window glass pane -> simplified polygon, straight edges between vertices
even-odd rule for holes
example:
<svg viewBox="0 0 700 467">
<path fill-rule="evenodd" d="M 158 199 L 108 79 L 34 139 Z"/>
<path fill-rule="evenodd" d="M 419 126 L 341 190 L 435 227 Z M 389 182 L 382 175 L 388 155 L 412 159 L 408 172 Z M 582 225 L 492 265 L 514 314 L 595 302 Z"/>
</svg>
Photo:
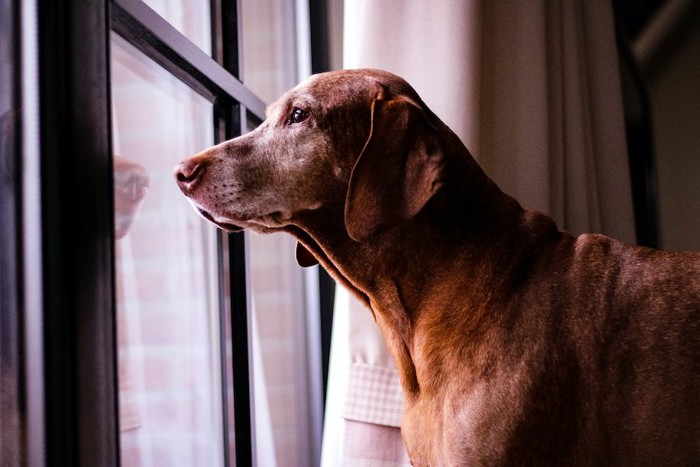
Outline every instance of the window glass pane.
<svg viewBox="0 0 700 467">
<path fill-rule="evenodd" d="M 285 91 L 296 84 L 297 57 L 296 53 L 295 16 L 294 2 L 287 0 L 241 0 L 242 33 L 243 82 L 267 104 L 273 102 Z"/>
<path fill-rule="evenodd" d="M 115 183 L 116 277 L 120 427 L 122 466 L 223 466 L 223 415 L 225 411 L 222 399 L 217 240 L 214 226 L 199 218 L 177 188 L 171 175 L 176 162 L 213 144 L 212 105 L 117 36 L 112 35 L 112 82 Z"/>
<path fill-rule="evenodd" d="M 321 404 L 320 377 L 314 378 L 314 369 L 321 367 L 312 350 L 314 341 L 309 338 L 309 313 L 305 292 L 305 272 L 296 264 L 295 255 L 296 242 L 291 236 L 284 234 L 260 235 L 251 232 L 248 236 L 250 281 L 252 286 L 254 376 L 257 456 L 259 464 L 272 467 L 318 465 L 320 422 L 320 405 L 316 408 L 315 403 Z M 267 103 L 274 101 L 296 82 L 295 17 L 294 3 L 287 0 L 243 0 L 241 4 L 243 76 L 244 83 Z"/>
<path fill-rule="evenodd" d="M 210 55 L 212 50 L 211 43 L 211 12 L 209 0 L 144 0 L 145 3 L 185 36 L 201 49 Z"/>
<path fill-rule="evenodd" d="M 278 234 L 267 235 L 249 234 L 247 238 L 250 251 L 250 267 L 253 307 L 253 334 L 254 376 L 257 456 L 260 465 L 284 467 L 318 465 L 313 461 L 314 449 L 312 410 L 312 397 L 321 395 L 314 392 L 309 361 L 303 273 L 295 261 L 295 241 L 286 235 Z"/>
</svg>

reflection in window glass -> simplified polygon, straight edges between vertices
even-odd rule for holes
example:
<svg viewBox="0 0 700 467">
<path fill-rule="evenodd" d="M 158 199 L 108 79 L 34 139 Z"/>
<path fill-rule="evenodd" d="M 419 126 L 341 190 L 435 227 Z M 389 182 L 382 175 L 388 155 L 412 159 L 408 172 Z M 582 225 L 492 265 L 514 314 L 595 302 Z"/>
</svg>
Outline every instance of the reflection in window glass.
<svg viewBox="0 0 700 467">
<path fill-rule="evenodd" d="M 212 105 L 117 36 L 112 35 L 112 71 L 116 250 L 116 280 L 121 460 L 123 466 L 223 466 L 223 419 L 217 255 L 215 228 L 198 217 L 179 191 L 171 176 L 174 165 L 185 157 L 196 153 L 213 144 Z"/>
<path fill-rule="evenodd" d="M 185 36 L 206 53 L 211 54 L 211 19 L 210 0 L 144 0 L 145 3 Z"/>
</svg>

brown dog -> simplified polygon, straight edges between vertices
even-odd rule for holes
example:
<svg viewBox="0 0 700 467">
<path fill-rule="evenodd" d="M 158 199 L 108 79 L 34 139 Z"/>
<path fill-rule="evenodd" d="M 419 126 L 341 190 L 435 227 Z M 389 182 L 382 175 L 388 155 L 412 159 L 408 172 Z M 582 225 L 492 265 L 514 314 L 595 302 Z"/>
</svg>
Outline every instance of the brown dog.
<svg viewBox="0 0 700 467">
<path fill-rule="evenodd" d="M 205 217 L 226 230 L 287 231 L 299 240 L 298 258 L 304 266 L 317 260 L 370 307 L 396 361 L 406 396 L 402 434 L 414 465 L 642 466 L 700 465 L 700 254 L 674 254 L 629 246 L 601 235 L 571 236 L 558 230 L 552 220 L 539 213 L 526 211 L 485 176 L 456 135 L 427 108 L 413 89 L 398 76 L 376 70 L 355 70 L 314 75 L 269 107 L 266 121 L 252 133 L 219 145 L 182 162 L 175 170 L 178 185 Z"/>
</svg>

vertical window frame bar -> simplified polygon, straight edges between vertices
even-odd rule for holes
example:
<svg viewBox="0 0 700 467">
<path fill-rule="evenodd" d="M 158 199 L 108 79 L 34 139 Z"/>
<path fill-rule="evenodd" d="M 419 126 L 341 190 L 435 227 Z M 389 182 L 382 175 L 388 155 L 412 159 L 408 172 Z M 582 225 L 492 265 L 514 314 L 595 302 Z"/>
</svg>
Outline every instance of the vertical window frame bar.
<svg viewBox="0 0 700 467">
<path fill-rule="evenodd" d="M 325 269 L 319 267 L 318 281 L 319 295 L 322 370 L 323 388 L 323 400 L 324 410 L 326 405 L 332 334 L 334 312 L 335 290 L 335 282 Z M 326 0 L 308 0 L 311 55 L 311 72 L 315 74 L 330 71 L 330 52 L 329 41 L 330 37 L 329 28 L 328 6 Z"/>
<path fill-rule="evenodd" d="M 228 234 L 231 301 L 231 332 L 235 449 L 236 467 L 246 467 L 256 465 L 255 438 L 254 396 L 252 336 L 252 306 L 249 299 L 250 288 L 246 257 L 247 251 L 245 233 Z M 221 25 L 222 31 L 221 54 L 218 58 L 225 70 L 240 81 L 242 69 L 241 50 L 241 0 L 233 2 L 221 1 Z M 230 139 L 241 135 L 246 129 L 246 109 L 238 103 L 229 107 L 226 138 Z"/>
<path fill-rule="evenodd" d="M 39 136 L 42 219 L 42 248 L 44 351 L 45 465 L 119 465 L 117 418 L 116 369 L 116 339 L 113 272 L 114 254 L 110 109 L 109 87 L 108 18 L 107 2 L 93 2 L 84 5 L 68 0 L 37 3 L 38 35 Z"/>
</svg>

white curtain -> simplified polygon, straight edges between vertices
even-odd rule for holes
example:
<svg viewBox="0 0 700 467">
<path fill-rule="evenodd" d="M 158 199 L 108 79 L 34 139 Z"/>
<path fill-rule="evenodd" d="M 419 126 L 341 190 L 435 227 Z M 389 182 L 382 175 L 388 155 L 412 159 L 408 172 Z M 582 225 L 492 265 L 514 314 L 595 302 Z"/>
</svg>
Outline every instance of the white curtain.
<svg viewBox="0 0 700 467">
<path fill-rule="evenodd" d="M 503 190 L 518 199 L 526 209 L 536 209 L 551 215 L 559 226 L 576 234 L 587 231 L 600 232 L 634 243 L 634 225 L 612 11 L 609 1 L 601 0 L 471 0 L 408 1 L 404 0 L 345 0 L 344 61 L 345 68 L 372 67 L 385 69 L 407 78 L 428 106 L 459 135 L 486 172 Z M 353 303 L 335 311 L 339 325 L 334 328 L 332 365 L 322 465 L 381 466 L 406 465 L 408 458 L 389 447 L 397 442 L 397 420 L 387 420 L 387 426 L 370 421 L 355 407 L 375 404 L 376 400 L 390 401 L 396 379 L 385 377 L 386 384 L 360 381 L 368 365 L 395 372 L 369 313 Z M 357 387 L 370 384 L 374 392 L 365 392 L 366 400 L 358 401 Z"/>
</svg>

